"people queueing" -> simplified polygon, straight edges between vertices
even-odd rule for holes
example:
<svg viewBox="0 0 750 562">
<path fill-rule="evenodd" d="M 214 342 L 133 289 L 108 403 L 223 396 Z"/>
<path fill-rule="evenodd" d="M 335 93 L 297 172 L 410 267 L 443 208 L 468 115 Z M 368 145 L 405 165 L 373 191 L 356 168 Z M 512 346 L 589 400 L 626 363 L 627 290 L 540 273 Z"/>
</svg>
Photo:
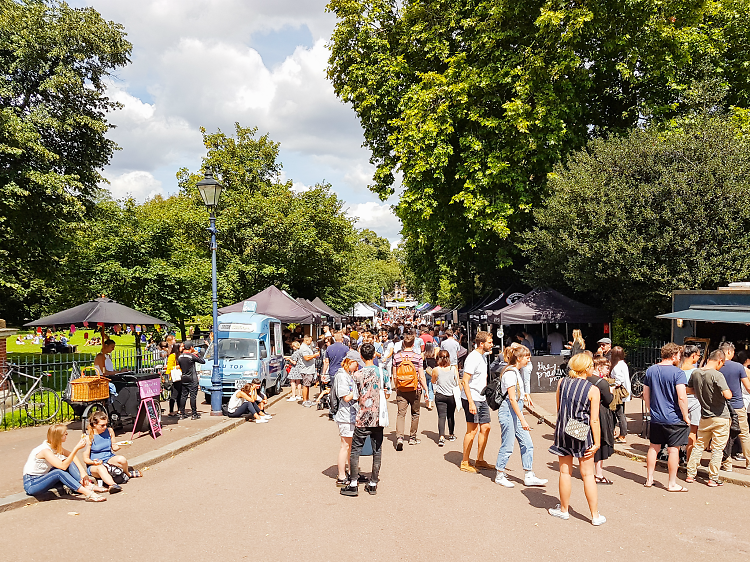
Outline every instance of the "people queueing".
<svg viewBox="0 0 750 562">
<path fill-rule="evenodd" d="M 748 423 L 747 411 L 743 399 L 743 388 L 750 394 L 750 379 L 744 366 L 734 360 L 735 348 L 732 342 L 726 341 L 720 344 L 719 349 L 725 354 L 725 362 L 719 371 L 723 374 L 732 394 L 730 402 L 738 417 L 740 432 L 738 438 L 741 444 L 743 454 L 746 460 L 746 466 L 750 466 L 750 429 Z M 722 464 L 722 469 L 728 472 L 732 471 L 733 460 L 731 455 L 727 454 Z"/>
</svg>

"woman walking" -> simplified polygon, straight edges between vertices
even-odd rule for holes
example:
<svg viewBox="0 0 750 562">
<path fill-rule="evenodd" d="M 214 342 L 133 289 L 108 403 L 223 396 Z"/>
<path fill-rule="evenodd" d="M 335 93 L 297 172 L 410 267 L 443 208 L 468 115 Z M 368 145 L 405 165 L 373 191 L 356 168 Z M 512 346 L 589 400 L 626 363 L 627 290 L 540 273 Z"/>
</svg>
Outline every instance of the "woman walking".
<svg viewBox="0 0 750 562">
<path fill-rule="evenodd" d="M 341 365 L 332 382 L 333 391 L 338 400 L 338 408 L 334 416 L 338 426 L 340 438 L 340 448 L 337 461 L 338 475 L 336 485 L 340 488 L 346 487 L 349 481 L 349 475 L 346 469 L 350 456 L 355 427 L 356 415 L 358 410 L 357 393 L 355 384 L 352 375 L 358 368 L 358 363 L 350 358 L 344 358 Z"/>
<path fill-rule="evenodd" d="M 182 351 L 182 344 L 177 344 L 173 344 L 168 357 L 166 365 L 166 372 L 172 382 L 172 386 L 170 390 L 169 401 L 169 411 L 168 416 L 173 417 L 178 415 L 177 409 L 182 385 L 180 380 L 175 381 L 172 375 L 175 368 L 179 370 L 179 366 L 177 360 Z"/>
<path fill-rule="evenodd" d="M 601 434 L 599 420 L 599 410 L 600 394 L 598 388 L 585 379 L 593 373 L 593 359 L 586 354 L 580 353 L 571 358 L 569 365 L 570 371 L 568 376 L 562 379 L 558 385 L 556 396 L 558 409 L 554 443 L 548 450 L 559 457 L 559 490 L 560 502 L 556 507 L 548 509 L 550 514 L 564 520 L 570 519 L 568 512 L 571 488 L 573 458 L 579 459 L 579 469 L 584 485 L 584 491 L 591 513 L 593 525 L 598 526 L 606 522 L 606 518 L 598 512 L 598 496 L 594 474 L 594 456 L 600 446 Z"/>
<path fill-rule="evenodd" d="M 425 343 L 425 351 L 423 365 L 427 387 L 427 391 L 426 408 L 431 411 L 433 409 L 433 405 L 435 398 L 432 378 L 431 375 L 433 369 L 437 366 L 436 349 L 433 343 Z"/>
<path fill-rule="evenodd" d="M 606 478 L 603 473 L 603 461 L 609 458 L 614 453 L 614 421 L 613 414 L 609 407 L 614 397 L 610 389 L 609 383 L 606 377 L 609 373 L 609 361 L 604 356 L 597 356 L 594 360 L 594 373 L 587 377 L 588 382 L 597 387 L 600 393 L 599 415 L 601 431 L 601 445 L 594 455 L 595 469 L 595 480 L 597 484 L 611 485 L 612 481 Z"/>
<path fill-rule="evenodd" d="M 529 434 L 530 428 L 523 415 L 524 382 L 520 371 L 530 362 L 530 350 L 525 346 L 521 345 L 513 348 L 507 348 L 504 357 L 507 363 L 501 373 L 501 392 L 504 397 L 498 411 L 498 419 L 501 426 L 502 442 L 497 458 L 495 467 L 497 471 L 495 482 L 507 488 L 512 488 L 516 486 L 506 478 L 505 469 L 514 447 L 514 441 L 518 441 L 520 447 L 522 459 L 522 465 L 525 472 L 524 481 L 525 486 L 544 486 L 549 480 L 537 478 L 533 471 L 533 444 Z"/>
<path fill-rule="evenodd" d="M 441 350 L 437 353 L 436 366 L 432 369 L 430 379 L 434 389 L 434 398 L 438 414 L 438 431 L 439 437 L 438 444 L 441 448 L 445 443 L 445 424 L 447 419 L 449 433 L 447 439 L 451 441 L 457 440 L 454 433 L 455 427 L 455 420 L 454 416 L 456 407 L 455 395 L 454 393 L 458 386 L 459 375 L 457 367 L 451 365 L 449 351 Z"/>
</svg>

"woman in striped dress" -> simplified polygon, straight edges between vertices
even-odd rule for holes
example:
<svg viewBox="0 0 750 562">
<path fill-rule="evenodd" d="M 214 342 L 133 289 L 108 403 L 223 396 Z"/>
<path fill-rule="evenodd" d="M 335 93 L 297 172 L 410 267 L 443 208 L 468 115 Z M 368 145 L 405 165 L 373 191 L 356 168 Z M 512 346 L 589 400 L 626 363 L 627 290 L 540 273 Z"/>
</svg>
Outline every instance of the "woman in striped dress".
<svg viewBox="0 0 750 562">
<path fill-rule="evenodd" d="M 568 366 L 570 370 L 568 377 L 563 378 L 558 385 L 556 398 L 558 411 L 553 445 L 549 449 L 551 453 L 558 455 L 560 472 L 559 481 L 560 504 L 548 510 L 551 515 L 566 520 L 570 517 L 568 511 L 571 488 L 573 458 L 579 458 L 579 468 L 584 485 L 584 492 L 588 502 L 592 518 L 592 524 L 596 526 L 603 524 L 607 519 L 599 514 L 597 490 L 594 475 L 594 456 L 600 445 L 601 434 L 600 430 L 599 413 L 600 393 L 597 387 L 585 379 L 593 373 L 593 360 L 588 354 L 580 353 L 571 358 Z M 590 426 L 590 430 L 583 439 L 576 439 L 564 431 L 571 418 Z"/>
</svg>

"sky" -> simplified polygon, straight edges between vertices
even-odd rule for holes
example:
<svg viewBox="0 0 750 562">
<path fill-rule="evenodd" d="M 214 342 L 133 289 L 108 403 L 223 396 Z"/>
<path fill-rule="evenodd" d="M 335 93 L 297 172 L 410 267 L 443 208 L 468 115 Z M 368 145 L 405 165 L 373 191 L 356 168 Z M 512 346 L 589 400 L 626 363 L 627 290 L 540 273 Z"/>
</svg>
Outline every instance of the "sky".
<svg viewBox="0 0 750 562">
<path fill-rule="evenodd" d="M 280 160 L 283 164 L 282 180 L 292 179 L 296 190 L 324 181 L 330 183 L 360 228 L 368 228 L 397 244 L 401 225 L 390 209 L 395 199 L 384 202 L 366 188 L 374 172 L 354 110 L 337 99 L 326 76 L 328 53 L 326 46 L 335 24 L 335 17 L 325 11 L 326 0 L 67 0 L 71 6 L 93 6 L 105 19 L 123 24 L 133 48 L 130 65 L 117 71 L 109 85 L 109 96 L 125 106 L 109 115 L 109 121 L 117 127 L 108 134 L 121 147 L 103 173 L 115 198 L 130 196 L 141 202 L 158 194 L 165 196 L 177 192 L 176 173 L 182 166 L 197 172 L 205 152 L 199 128 L 233 134 L 235 121 L 246 127 L 258 127 L 258 135 L 268 133 L 271 139 L 280 143 Z"/>
</svg>

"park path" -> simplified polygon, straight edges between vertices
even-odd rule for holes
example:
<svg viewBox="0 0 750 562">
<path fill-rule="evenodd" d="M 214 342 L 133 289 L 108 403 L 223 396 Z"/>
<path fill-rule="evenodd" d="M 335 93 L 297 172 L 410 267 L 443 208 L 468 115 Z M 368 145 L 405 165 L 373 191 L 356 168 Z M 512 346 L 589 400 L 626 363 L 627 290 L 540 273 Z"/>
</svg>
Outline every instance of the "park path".
<svg viewBox="0 0 750 562">
<path fill-rule="evenodd" d="M 701 559 L 735 560 L 750 553 L 750 544 L 741 515 L 750 496 L 750 490 L 735 486 L 712 489 L 694 483 L 687 494 L 668 493 L 663 487 L 667 475 L 659 472 L 655 488 L 643 488 L 643 465 L 623 457 L 613 457 L 606 468 L 615 485 L 599 487 L 601 511 L 609 521 L 601 528 L 591 526 L 580 480 L 574 481 L 570 521 L 559 521 L 545 511 L 556 503 L 556 459 L 548 451 L 552 429 L 544 425 L 533 426 L 536 474 L 551 481 L 547 488 L 502 488 L 494 484 L 492 471 L 476 475 L 459 472 L 460 440 L 439 449 L 436 444 L 436 412 L 423 411 L 420 427 L 421 444 L 395 452 L 393 424 L 388 431 L 378 496 L 368 496 L 361 486 L 359 498 L 341 497 L 334 483 L 338 437 L 336 427 L 323 412 L 282 401 L 272 407 L 276 417 L 264 426 L 248 423 L 176 457 L 156 465 L 102 505 L 63 498 L 0 514 L 0 528 L 8 539 L 3 546 L 3 560 L 47 561 L 52 553 L 60 561 L 78 561 L 83 556 L 99 559 L 252 560 L 452 560 L 491 559 L 524 556 L 540 560 L 580 559 L 689 561 Z M 501 439 L 495 415 L 486 459 L 493 462 Z M 518 483 L 523 475 L 517 448 L 509 464 L 511 478 Z M 371 458 L 363 458 L 363 471 L 369 472 Z M 465 423 L 459 421 L 456 434 L 463 435 Z M 390 405 L 391 421 L 395 422 L 395 404 Z"/>
</svg>

